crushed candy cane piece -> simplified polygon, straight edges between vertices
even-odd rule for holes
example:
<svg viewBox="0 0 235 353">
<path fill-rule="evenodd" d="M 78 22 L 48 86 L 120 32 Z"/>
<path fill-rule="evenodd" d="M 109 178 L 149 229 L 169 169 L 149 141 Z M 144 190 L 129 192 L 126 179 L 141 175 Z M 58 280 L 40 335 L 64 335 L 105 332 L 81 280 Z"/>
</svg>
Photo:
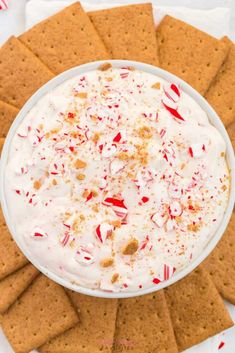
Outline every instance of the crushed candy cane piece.
<svg viewBox="0 0 235 353">
<path fill-rule="evenodd" d="M 104 243 L 107 238 L 111 236 L 114 229 L 114 226 L 108 223 L 102 223 L 96 227 L 96 234 L 101 243 Z"/>
<path fill-rule="evenodd" d="M 61 242 L 62 246 L 66 246 L 68 243 L 68 245 L 71 244 L 74 239 L 69 232 L 65 232 L 61 237 L 60 240 L 60 244 Z"/>
<path fill-rule="evenodd" d="M 168 216 L 166 212 L 157 212 L 153 214 L 150 218 L 159 228 L 162 228 L 163 226 L 166 222 L 168 218 Z"/>
<path fill-rule="evenodd" d="M 163 87 L 165 95 L 174 102 L 177 103 L 180 97 L 180 93 L 178 85 L 174 84 L 165 83 Z"/>
<path fill-rule="evenodd" d="M 121 200 L 116 198 L 111 197 L 107 197 L 103 202 L 103 204 L 107 206 L 111 206 L 116 215 L 121 218 L 125 218 L 128 212 L 127 208 L 124 203 L 124 201 L 122 198 Z"/>
<path fill-rule="evenodd" d="M 117 143 L 121 141 L 122 137 L 122 135 L 119 131 L 116 136 L 113 138 L 113 142 L 117 142 Z"/>
<path fill-rule="evenodd" d="M 123 169 L 123 168 L 128 164 L 123 161 L 119 159 L 114 159 L 114 160 L 110 162 L 110 171 L 112 175 L 116 174 L 117 173 Z"/>
<path fill-rule="evenodd" d="M 189 153 L 192 158 L 200 158 L 205 152 L 206 151 L 205 144 L 199 143 L 194 143 L 196 144 L 192 144 L 189 148 Z"/>
<path fill-rule="evenodd" d="M 222 349 L 224 347 L 225 343 L 226 342 L 221 341 L 218 347 L 218 350 Z"/>
<path fill-rule="evenodd" d="M 156 277 L 155 278 L 154 277 L 152 282 L 155 284 L 160 284 L 158 283 L 162 282 L 162 280 Z"/>
<path fill-rule="evenodd" d="M 7 10 L 9 6 L 9 1 L 7 0 L 0 0 L 0 10 Z"/>
<path fill-rule="evenodd" d="M 47 238 L 48 236 L 48 235 L 45 231 L 38 227 L 37 227 L 32 231 L 31 235 L 34 239 L 38 239 Z"/>
<path fill-rule="evenodd" d="M 87 247 L 83 246 L 79 246 L 77 249 L 75 256 L 76 261 L 80 264 L 83 265 L 92 265 L 90 264 L 94 263 L 95 259 L 92 253 L 92 247 L 88 245 Z"/>
</svg>

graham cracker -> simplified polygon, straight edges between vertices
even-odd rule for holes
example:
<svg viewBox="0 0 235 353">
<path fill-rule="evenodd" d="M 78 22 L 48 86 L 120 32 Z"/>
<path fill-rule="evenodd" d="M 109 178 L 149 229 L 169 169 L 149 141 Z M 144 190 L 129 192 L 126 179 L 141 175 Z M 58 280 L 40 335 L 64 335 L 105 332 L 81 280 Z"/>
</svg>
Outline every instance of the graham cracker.
<svg viewBox="0 0 235 353">
<path fill-rule="evenodd" d="M 177 342 L 178 348 L 180 352 L 234 325 L 233 322 L 224 304 L 222 299 L 207 272 L 201 267 L 199 267 L 181 280 L 165 289 L 165 293 Z"/>
<path fill-rule="evenodd" d="M 165 69 L 178 76 L 187 82 L 203 95 L 207 90 L 210 84 L 218 72 L 221 66 L 225 60 L 228 53 L 228 45 L 222 41 L 218 40 L 211 36 L 184 22 L 167 15 L 161 22 L 157 29 L 157 37 L 159 49 L 160 62 L 160 66 Z"/>
<path fill-rule="evenodd" d="M 33 265 L 29 264 L 5 278 L 1 281 L 0 282 L 0 313 L 4 313 L 16 300 L 31 283 L 36 277 L 39 273 L 39 272 Z"/>
<path fill-rule="evenodd" d="M 1 138 L 0 136 L 0 157 L 1 155 L 1 154 L 5 140 L 5 138 Z"/>
<path fill-rule="evenodd" d="M 210 275 L 215 285 L 222 296 L 229 301 L 235 305 L 235 212 L 233 214 L 228 227 L 219 243 L 213 251 L 203 263 L 204 267 Z"/>
<path fill-rule="evenodd" d="M 90 353 L 111 352 L 113 343 L 115 327 L 115 323 L 117 307 L 117 299 L 106 299 L 87 296 L 70 291 L 68 291 L 68 294 L 76 308 L 78 309 L 81 322 L 73 328 L 54 339 L 50 341 L 39 349 L 40 352 L 45 353 L 75 353 L 79 352 L 84 353 Z"/>
<path fill-rule="evenodd" d="M 216 111 L 219 116 L 222 120 L 225 126 L 227 126 L 233 122 L 235 122 L 235 44 L 227 38 L 222 39 L 230 48 L 228 56 L 225 62 L 205 96 L 208 101 L 213 107 Z"/>
<path fill-rule="evenodd" d="M 151 352 L 163 352 L 174 353 L 178 352 L 170 317 L 167 306 L 163 290 L 155 293 L 138 297 L 119 300 L 118 312 L 116 321 L 115 342 L 113 352 L 121 352 L 132 351 L 136 353 Z"/>
<path fill-rule="evenodd" d="M 3 316 L 2 325 L 3 330 L 11 345 L 15 353 L 27 353 L 33 349 L 37 348 L 52 338 L 67 330 L 78 323 L 78 318 L 77 313 L 73 307 L 63 288 L 43 275 L 39 275 L 22 295 L 10 308 Z"/>
<path fill-rule="evenodd" d="M 155 28 L 151 3 L 141 4 L 131 5 L 96 11 L 88 13 L 91 20 L 105 44 L 114 59 L 123 59 L 139 61 L 158 66 L 159 65 L 157 43 L 155 33 Z"/>
<path fill-rule="evenodd" d="M 53 75 L 47 67 L 27 48 L 15 37 L 11 37 L 2 47 L 0 50 L 0 99 L 20 109 L 26 101 L 36 90 L 53 77 Z"/>
<path fill-rule="evenodd" d="M 0 210 L 0 255 L 1 253 L 0 260 L 0 280 L 4 278 L 14 272 L 28 263 L 28 261 L 16 244 L 8 230 L 1 209 Z"/>
<path fill-rule="evenodd" d="M 96 60 L 103 60 L 110 58 L 110 56 L 90 20 L 88 16 L 83 10 L 79 2 L 77 2 L 64 9 L 60 12 L 38 24 L 18 38 L 26 45 L 55 73 L 60 73 L 72 67 Z"/>
<path fill-rule="evenodd" d="M 228 127 L 227 126 L 227 131 L 228 133 L 233 146 L 235 152 L 235 122 L 232 124 Z"/>
<path fill-rule="evenodd" d="M 0 100 L 0 138 L 5 138 L 12 123 L 18 113 L 18 109 L 17 109 L 13 106 L 6 103 Z"/>
</svg>

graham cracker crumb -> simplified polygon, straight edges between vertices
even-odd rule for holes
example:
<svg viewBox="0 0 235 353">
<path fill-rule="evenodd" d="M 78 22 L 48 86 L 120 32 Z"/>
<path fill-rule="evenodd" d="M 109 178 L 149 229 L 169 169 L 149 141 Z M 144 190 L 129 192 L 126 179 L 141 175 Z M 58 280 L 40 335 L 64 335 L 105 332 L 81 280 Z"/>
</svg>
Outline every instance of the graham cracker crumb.
<svg viewBox="0 0 235 353">
<path fill-rule="evenodd" d="M 114 220 L 116 221 L 112 221 L 111 223 L 114 227 L 119 228 L 121 227 L 121 221 L 119 220 Z"/>
<path fill-rule="evenodd" d="M 82 192 L 82 197 L 85 198 L 87 198 L 88 194 L 89 196 L 89 191 L 88 190 L 84 190 L 83 194 Z"/>
<path fill-rule="evenodd" d="M 41 186 L 41 182 L 38 180 L 34 181 L 34 184 L 33 185 L 36 190 L 39 190 Z"/>
<path fill-rule="evenodd" d="M 152 133 L 150 128 L 146 126 L 145 126 L 141 127 L 141 128 L 137 130 L 138 136 L 145 139 L 150 139 L 152 137 Z"/>
<path fill-rule="evenodd" d="M 155 89 L 160 89 L 161 85 L 160 82 L 155 82 L 157 83 L 154 83 L 151 87 Z"/>
<path fill-rule="evenodd" d="M 78 169 L 82 169 L 86 167 L 87 165 L 87 163 L 79 159 L 77 159 L 74 164 L 75 168 Z"/>
<path fill-rule="evenodd" d="M 113 265 L 114 261 L 114 259 L 112 258 L 107 258 L 102 260 L 101 259 L 100 265 L 103 267 L 109 267 Z"/>
<path fill-rule="evenodd" d="M 88 98 L 87 97 L 87 93 L 85 92 L 78 92 L 77 94 L 76 92 L 76 97 L 78 97 L 82 99 Z"/>
<path fill-rule="evenodd" d="M 76 177 L 77 180 L 84 180 L 85 178 L 85 174 L 77 174 Z"/>
<path fill-rule="evenodd" d="M 117 273 L 113 274 L 113 275 L 111 279 L 111 283 L 113 283 L 117 282 L 119 278 L 119 275 L 120 274 Z"/>
<path fill-rule="evenodd" d="M 200 225 L 198 224 L 191 224 L 187 226 L 187 229 L 190 231 L 196 232 L 200 229 Z"/>
<path fill-rule="evenodd" d="M 95 133 L 92 138 L 92 140 L 95 144 L 96 143 L 98 142 L 100 138 L 100 134 L 99 133 Z"/>
<path fill-rule="evenodd" d="M 52 181 L 52 185 L 57 185 L 58 184 L 56 180 L 57 179 L 53 179 Z"/>
<path fill-rule="evenodd" d="M 105 63 L 104 63 L 100 65 L 98 69 L 101 71 L 105 71 L 111 68 L 112 67 L 111 63 L 107 63 L 109 62 Z"/>
<path fill-rule="evenodd" d="M 124 254 L 122 255 L 133 255 L 138 249 L 139 244 L 137 239 L 133 238 L 134 239 L 131 239 L 123 249 L 122 253 Z"/>
</svg>

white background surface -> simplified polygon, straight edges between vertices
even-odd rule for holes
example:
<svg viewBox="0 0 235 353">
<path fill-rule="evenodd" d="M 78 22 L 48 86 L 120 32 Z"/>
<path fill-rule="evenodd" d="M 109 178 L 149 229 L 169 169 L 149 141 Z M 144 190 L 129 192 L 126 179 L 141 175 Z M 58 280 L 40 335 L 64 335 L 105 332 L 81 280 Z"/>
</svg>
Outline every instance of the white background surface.
<svg viewBox="0 0 235 353">
<path fill-rule="evenodd" d="M 228 35 L 235 41 L 235 0 L 196 0 L 160 0 L 152 2 L 158 5 L 154 10 L 155 22 L 158 23 L 166 12 L 190 23 L 219 38 L 224 35 Z M 0 11 L 0 45 L 5 42 L 8 37 L 13 34 L 17 35 L 23 32 L 26 28 L 31 26 L 38 21 L 61 9 L 64 6 L 72 2 L 72 0 L 13 0 L 9 0 L 10 6 L 7 11 Z M 235 353 L 235 328 L 231 328 L 225 332 L 205 341 L 199 345 L 193 347 L 184 353 Z M 119 4 L 142 2 L 145 1 L 125 0 L 110 1 L 100 0 L 88 0 L 85 2 L 81 1 L 87 10 L 112 6 Z M 0 353 L 11 353 L 13 352 L 2 332 L 0 330 Z M 225 303 L 229 310 L 235 323 L 235 306 Z M 225 344 L 219 351 L 218 347 L 222 340 Z M 27 2 L 27 11 L 25 9 Z M 209 11 L 200 11 L 205 9 Z M 177 9 L 175 6 L 177 3 Z"/>
</svg>

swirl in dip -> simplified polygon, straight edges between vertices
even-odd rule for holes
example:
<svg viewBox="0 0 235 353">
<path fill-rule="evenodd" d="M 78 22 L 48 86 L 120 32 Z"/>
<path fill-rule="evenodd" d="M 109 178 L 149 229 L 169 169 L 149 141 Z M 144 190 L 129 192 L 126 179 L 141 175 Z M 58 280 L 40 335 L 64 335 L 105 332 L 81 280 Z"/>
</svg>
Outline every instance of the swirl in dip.
<svg viewBox="0 0 235 353">
<path fill-rule="evenodd" d="M 107 63 L 98 70 L 91 71 L 66 81 L 41 99 L 26 116 L 13 137 L 5 177 L 5 186 L 8 208 L 18 238 L 22 239 L 32 256 L 42 265 L 56 274 L 82 286 L 109 291 L 132 291 L 153 286 L 167 279 L 185 267 L 200 254 L 217 229 L 222 219 L 227 205 L 229 193 L 229 173 L 225 157 L 226 150 L 225 143 L 219 132 L 211 125 L 206 114 L 194 100 L 176 85 L 154 75 L 131 68 L 113 68 Z"/>
</svg>

